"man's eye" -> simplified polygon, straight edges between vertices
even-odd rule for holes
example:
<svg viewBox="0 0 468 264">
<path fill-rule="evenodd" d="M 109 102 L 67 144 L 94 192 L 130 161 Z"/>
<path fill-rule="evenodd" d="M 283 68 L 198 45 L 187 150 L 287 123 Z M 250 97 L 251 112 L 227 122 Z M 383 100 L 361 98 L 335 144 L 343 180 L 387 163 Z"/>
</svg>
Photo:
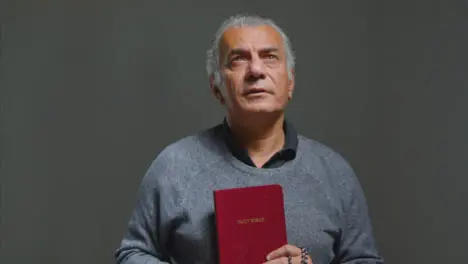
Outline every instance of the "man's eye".
<svg viewBox="0 0 468 264">
<path fill-rule="evenodd" d="M 267 55 L 267 59 L 275 60 L 279 58 L 275 55 L 269 54 L 271 55 Z"/>
<path fill-rule="evenodd" d="M 234 61 L 232 62 L 237 61 L 245 60 L 245 58 L 240 56 L 236 57 L 235 57 L 230 61 Z"/>
<path fill-rule="evenodd" d="M 246 59 L 247 58 L 240 56 L 236 56 L 238 57 L 235 57 L 231 59 L 230 60 L 228 64 L 231 66 L 235 66 L 243 63 Z"/>
</svg>

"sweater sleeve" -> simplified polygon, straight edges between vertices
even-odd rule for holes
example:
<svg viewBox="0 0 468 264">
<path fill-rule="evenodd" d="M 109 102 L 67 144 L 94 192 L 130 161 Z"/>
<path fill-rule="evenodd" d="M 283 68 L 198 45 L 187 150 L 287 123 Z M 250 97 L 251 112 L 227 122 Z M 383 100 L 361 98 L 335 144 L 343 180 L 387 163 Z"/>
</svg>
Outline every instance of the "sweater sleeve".
<svg viewBox="0 0 468 264">
<path fill-rule="evenodd" d="M 169 157 L 161 155 L 157 157 L 144 176 L 138 191 L 136 205 L 132 213 L 119 248 L 115 252 L 115 257 L 118 264 L 163 264 L 170 263 L 170 257 L 167 250 L 168 238 L 173 220 L 176 216 L 177 200 L 175 189 L 169 180 L 171 164 Z"/>
<path fill-rule="evenodd" d="M 342 232 L 337 254 L 337 263 L 344 264 L 384 264 L 383 257 L 379 254 L 373 232 L 366 199 L 361 186 L 352 168 L 342 157 L 334 160 L 334 166 L 340 176 L 340 189 L 342 200 L 343 209 L 342 222 Z"/>
</svg>

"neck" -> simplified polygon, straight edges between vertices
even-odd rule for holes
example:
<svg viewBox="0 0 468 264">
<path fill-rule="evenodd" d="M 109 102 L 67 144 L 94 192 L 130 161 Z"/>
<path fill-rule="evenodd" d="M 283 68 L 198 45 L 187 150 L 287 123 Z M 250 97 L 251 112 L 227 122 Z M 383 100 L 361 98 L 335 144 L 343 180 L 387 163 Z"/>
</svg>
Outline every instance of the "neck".
<svg viewBox="0 0 468 264">
<path fill-rule="evenodd" d="M 266 118 L 259 118 L 247 119 L 243 118 L 240 120 L 235 119 L 228 116 L 227 120 L 230 127 L 236 138 L 238 144 L 242 147 L 246 149 L 251 156 L 269 156 L 273 153 L 275 153 L 283 147 L 285 140 L 285 136 L 283 127 L 284 121 L 284 113 L 279 116 Z"/>
</svg>

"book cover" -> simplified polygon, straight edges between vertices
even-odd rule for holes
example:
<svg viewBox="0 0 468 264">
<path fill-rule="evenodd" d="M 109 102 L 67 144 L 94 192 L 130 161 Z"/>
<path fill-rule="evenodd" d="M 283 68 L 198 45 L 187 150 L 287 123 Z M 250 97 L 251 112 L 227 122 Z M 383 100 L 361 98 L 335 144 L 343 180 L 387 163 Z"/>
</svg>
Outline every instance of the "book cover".
<svg viewBox="0 0 468 264">
<path fill-rule="evenodd" d="M 270 185 L 256 186 L 228 189 L 214 191 L 215 220 L 216 224 L 219 264 L 259 264 L 264 262 L 268 253 L 286 244 L 287 240 L 286 225 L 284 207 L 283 191 L 281 185 Z"/>
</svg>

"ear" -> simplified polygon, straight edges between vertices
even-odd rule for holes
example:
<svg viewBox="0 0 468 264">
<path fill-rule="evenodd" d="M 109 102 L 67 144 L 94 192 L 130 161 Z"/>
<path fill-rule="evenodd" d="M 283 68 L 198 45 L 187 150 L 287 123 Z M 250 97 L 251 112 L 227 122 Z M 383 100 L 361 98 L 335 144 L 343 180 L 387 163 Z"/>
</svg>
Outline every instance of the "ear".
<svg viewBox="0 0 468 264">
<path fill-rule="evenodd" d="M 292 77 L 288 78 L 288 95 L 290 101 L 292 98 L 293 93 L 295 86 L 295 73 L 294 69 L 291 69 L 291 76 Z"/>
<path fill-rule="evenodd" d="M 214 80 L 214 76 L 212 75 L 210 78 L 210 85 L 211 91 L 212 93 L 219 102 L 223 105 L 225 104 L 225 100 L 222 94 L 220 89 L 215 84 Z"/>
</svg>

